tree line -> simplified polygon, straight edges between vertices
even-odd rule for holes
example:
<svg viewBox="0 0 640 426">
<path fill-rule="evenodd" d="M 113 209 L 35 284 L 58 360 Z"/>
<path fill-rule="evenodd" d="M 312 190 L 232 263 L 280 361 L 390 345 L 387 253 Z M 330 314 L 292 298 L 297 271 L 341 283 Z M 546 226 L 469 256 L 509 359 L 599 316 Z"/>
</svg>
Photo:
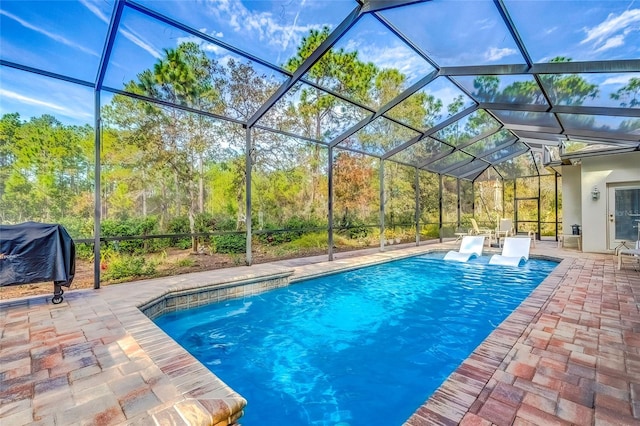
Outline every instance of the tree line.
<svg viewBox="0 0 640 426">
<path fill-rule="evenodd" d="M 124 85 L 123 91 L 161 101 L 157 103 L 117 94 L 101 109 L 101 215 L 103 222 L 153 217 L 153 232 L 201 232 L 205 230 L 242 231 L 246 226 L 245 177 L 246 130 L 240 123 L 250 119 L 278 88 L 280 83 L 260 72 L 250 63 L 230 59 L 223 63 L 209 57 L 199 44 L 188 42 L 165 50 L 162 58 Z M 328 195 L 327 148 L 308 139 L 326 142 L 371 113 L 331 95 L 331 91 L 376 110 L 407 88 L 408 78 L 397 69 L 382 69 L 359 59 L 358 53 L 332 48 L 304 76 L 314 85 L 299 83 L 257 122 L 259 126 L 252 130 L 252 216 L 256 229 L 280 228 L 295 223 L 326 228 Z M 28 220 L 67 223 L 77 238 L 92 234 L 94 179 L 94 129 L 90 126 L 67 126 L 50 114 L 23 120 L 16 112 L 0 118 L 0 221 L 10 224 Z M 379 198 L 378 159 L 365 153 L 380 154 L 413 136 L 391 120 L 378 118 L 371 126 L 340 143 L 334 153 L 334 213 L 339 226 L 350 227 L 378 223 Z M 421 172 L 417 182 L 415 168 L 385 161 L 386 222 L 393 224 L 411 224 L 415 213 L 416 182 L 420 187 L 419 207 L 424 221 L 432 220 L 438 208 L 438 179 L 433 173 Z M 463 100 L 461 96 L 448 105 L 425 92 L 417 92 L 389 112 L 389 116 L 417 129 L 425 129 L 462 110 Z M 487 102 L 517 102 L 541 96 L 534 82 L 516 82 L 500 91 L 498 76 L 480 76 L 474 80 L 474 95 Z M 561 104 L 578 105 L 598 95 L 598 87 L 575 75 L 545 77 L 552 99 Z M 467 120 L 449 126 L 437 133 L 437 138 L 456 147 L 491 129 L 496 120 L 480 109 Z M 301 41 L 296 54 L 283 65 L 293 73 L 326 38 L 330 29 L 313 30 Z M 640 79 L 632 78 L 630 83 L 611 96 L 623 105 L 637 105 Z M 416 146 L 415 156 L 430 156 L 432 147 L 427 143 Z M 455 178 L 443 180 L 445 193 L 458 193 Z M 517 161 L 509 164 L 516 176 L 520 165 Z M 197 249 L 197 237 L 192 237 L 191 247 Z M 466 185 L 462 196 L 471 197 Z M 479 144 L 495 143 L 489 138 Z M 269 132 L 262 127 L 281 131 Z"/>
</svg>

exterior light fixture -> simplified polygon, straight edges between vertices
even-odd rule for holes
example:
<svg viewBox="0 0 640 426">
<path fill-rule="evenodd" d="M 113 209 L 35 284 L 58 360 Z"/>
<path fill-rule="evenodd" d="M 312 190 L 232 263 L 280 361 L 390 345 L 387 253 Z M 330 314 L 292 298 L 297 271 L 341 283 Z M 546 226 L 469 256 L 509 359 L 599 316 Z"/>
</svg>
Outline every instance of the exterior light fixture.
<svg viewBox="0 0 640 426">
<path fill-rule="evenodd" d="M 594 186 L 591 192 L 592 200 L 598 200 L 600 196 L 600 192 L 597 187 L 598 186 Z"/>
</svg>

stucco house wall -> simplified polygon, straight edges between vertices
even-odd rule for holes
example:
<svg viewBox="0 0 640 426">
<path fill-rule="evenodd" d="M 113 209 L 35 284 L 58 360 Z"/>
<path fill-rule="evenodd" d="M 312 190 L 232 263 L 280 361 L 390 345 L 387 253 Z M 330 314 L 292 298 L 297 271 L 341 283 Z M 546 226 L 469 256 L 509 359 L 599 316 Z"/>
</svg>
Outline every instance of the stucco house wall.
<svg viewBox="0 0 640 426">
<path fill-rule="evenodd" d="M 582 191 L 581 182 L 581 165 L 572 166 L 566 165 L 562 167 L 562 234 L 571 234 L 572 230 L 571 225 L 575 224 L 582 225 L 582 199 L 581 195 Z M 567 241 L 567 245 L 573 242 Z"/>
<path fill-rule="evenodd" d="M 624 184 L 633 184 L 640 185 L 640 151 L 618 155 L 583 158 L 580 170 L 580 180 L 579 195 L 581 203 L 581 222 L 583 237 L 583 251 L 605 253 L 610 251 L 608 246 L 609 222 L 608 188 L 613 185 Z M 567 212 L 576 213 L 565 201 L 568 194 L 574 201 L 574 195 L 564 191 L 573 191 L 574 189 L 565 186 L 565 170 L 572 167 L 567 165 L 563 169 L 563 214 Z M 592 191 L 596 186 L 600 192 L 600 197 L 596 200 L 592 199 Z M 576 184 L 573 172 L 569 172 L 569 178 L 567 184 Z M 570 218 L 563 216 L 563 225 Z"/>
</svg>

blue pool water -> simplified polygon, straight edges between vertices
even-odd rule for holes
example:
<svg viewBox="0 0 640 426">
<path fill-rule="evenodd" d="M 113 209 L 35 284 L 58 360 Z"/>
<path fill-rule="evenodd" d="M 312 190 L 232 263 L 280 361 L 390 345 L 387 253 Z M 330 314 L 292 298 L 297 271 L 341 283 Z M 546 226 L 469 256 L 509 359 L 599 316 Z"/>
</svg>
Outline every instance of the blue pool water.
<svg viewBox="0 0 640 426">
<path fill-rule="evenodd" d="M 488 265 L 488 257 L 482 257 L 465 264 L 442 261 L 443 253 L 434 253 L 301 282 L 262 294 L 163 315 L 156 320 L 157 324 L 226 383 L 249 401 L 242 422 L 244 426 L 284 425 L 401 425 L 494 328 L 511 313 L 557 264 L 553 262 L 533 259 L 520 268 Z"/>
</svg>

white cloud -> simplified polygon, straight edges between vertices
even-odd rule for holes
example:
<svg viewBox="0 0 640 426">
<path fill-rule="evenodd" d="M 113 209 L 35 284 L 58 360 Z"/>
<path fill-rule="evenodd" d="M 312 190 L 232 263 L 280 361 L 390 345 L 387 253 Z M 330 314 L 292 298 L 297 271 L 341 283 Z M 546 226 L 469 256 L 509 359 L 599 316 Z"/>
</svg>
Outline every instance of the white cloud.
<svg viewBox="0 0 640 426">
<path fill-rule="evenodd" d="M 192 42 L 200 46 L 204 51 L 211 52 L 217 55 L 227 54 L 227 50 L 221 47 L 216 44 L 207 42 L 207 41 L 199 37 L 195 36 L 188 36 L 184 37 L 177 37 L 177 45 L 187 42 Z M 224 33 L 220 32 L 208 32 L 206 28 L 201 28 L 198 30 L 204 34 L 210 35 L 215 38 L 222 38 Z"/>
<path fill-rule="evenodd" d="M 84 111 L 76 111 L 58 104 L 27 96 L 8 90 L 0 88 L 0 96 L 1 96 L 7 99 L 12 99 L 23 104 L 42 107 L 56 111 L 68 117 L 75 117 L 92 118 L 94 114 L 90 114 Z"/>
<path fill-rule="evenodd" d="M 295 16 L 291 25 L 269 12 L 258 12 L 249 10 L 238 0 L 208 0 L 209 8 L 209 12 L 223 22 L 228 22 L 234 31 L 243 37 L 251 39 L 256 39 L 269 45 L 278 47 L 282 50 L 286 50 L 292 42 L 297 42 L 299 38 L 308 33 L 310 29 L 320 27 L 316 25 L 299 25 L 297 23 L 300 11 L 306 0 L 297 5 L 298 11 Z"/>
<path fill-rule="evenodd" d="M 622 35 L 617 35 L 606 40 L 604 44 L 595 50 L 595 52 L 599 52 L 607 50 L 624 44 L 624 36 Z"/>
<path fill-rule="evenodd" d="M 297 27 L 297 23 L 300 13 L 301 9 L 302 11 L 305 5 L 306 1 L 307 0 L 302 0 L 299 7 L 298 11 L 295 16 L 293 23 L 289 28 L 289 31 L 285 33 L 284 47 L 282 48 L 286 48 L 289 44 L 291 40 L 294 36 L 295 28 Z"/>
<path fill-rule="evenodd" d="M 342 47 L 347 51 L 359 51 L 361 45 L 359 41 L 355 39 L 349 39 L 345 45 Z"/>
<path fill-rule="evenodd" d="M 162 56 L 161 52 L 145 41 L 139 36 L 129 29 L 125 29 L 121 27 L 120 32 L 128 39 L 133 43 L 142 49 L 146 51 L 152 56 L 157 59 L 160 59 Z"/>
<path fill-rule="evenodd" d="M 586 36 L 579 44 L 593 43 L 593 47 L 598 51 L 601 51 L 624 44 L 624 37 L 635 29 L 631 26 L 636 23 L 640 23 L 640 9 L 632 9 L 625 11 L 619 15 L 613 13 L 609 14 L 605 20 L 599 24 L 591 28 L 584 28 Z"/>
<path fill-rule="evenodd" d="M 487 18 L 477 21 L 476 22 L 474 28 L 477 30 L 486 30 L 495 27 L 496 22 L 492 19 Z"/>
<path fill-rule="evenodd" d="M 217 55 L 220 55 L 227 52 L 226 50 L 217 45 L 210 43 L 202 43 L 202 46 L 201 44 L 202 49 L 208 52 L 212 52 Z"/>
<path fill-rule="evenodd" d="M 628 74 L 626 75 L 620 75 L 613 77 L 608 78 L 601 83 L 601 85 L 626 85 L 634 75 L 632 74 Z"/>
<path fill-rule="evenodd" d="M 446 86 L 441 86 L 436 90 L 429 90 L 429 86 L 426 91 L 437 99 L 441 100 L 443 104 L 443 109 L 439 112 L 442 114 L 447 114 L 447 107 L 455 101 L 458 96 L 463 95 L 465 105 L 468 101 L 468 97 L 464 93 L 450 85 L 444 85 Z"/>
<path fill-rule="evenodd" d="M 106 23 L 109 23 L 109 19 L 99 8 L 96 4 L 86 0 L 79 0 L 82 5 L 84 6 L 97 17 L 102 21 Z"/>
<path fill-rule="evenodd" d="M 0 113 L 18 112 L 22 118 L 26 119 L 47 114 L 53 115 L 63 123 L 82 125 L 93 122 L 94 104 L 95 98 L 92 88 L 70 83 L 62 80 L 50 78 L 8 67 L 2 69 L 0 88 Z"/>
<path fill-rule="evenodd" d="M 65 111 L 66 109 L 59 105 L 52 103 L 33 98 L 28 97 L 15 92 L 0 88 L 0 94 L 4 97 L 19 101 L 26 104 L 33 105 L 41 106 L 59 111 Z"/>
<path fill-rule="evenodd" d="M 120 31 L 122 35 L 133 43 L 149 53 L 155 58 L 158 59 L 162 57 L 161 52 L 148 43 L 144 41 L 141 37 L 136 35 L 133 31 L 125 29 L 121 26 Z M 99 9 L 96 4 L 91 2 L 87 0 L 80 0 L 80 3 L 84 6 L 97 17 L 102 21 L 106 23 L 110 22 L 109 18 Z"/>
<path fill-rule="evenodd" d="M 491 47 L 484 55 L 485 59 L 489 61 L 495 61 L 499 60 L 504 57 L 519 53 L 515 49 L 509 48 L 501 48 Z"/>
<path fill-rule="evenodd" d="M 412 81 L 419 76 L 426 74 L 425 69 L 431 67 L 425 61 L 403 45 L 398 45 L 386 48 L 376 48 L 375 45 L 368 45 L 358 49 L 353 49 L 358 51 L 360 60 L 364 62 L 372 62 L 379 68 L 393 68 L 397 69 L 404 74 Z M 352 49 L 346 49 L 348 52 Z"/>
<path fill-rule="evenodd" d="M 187 36 L 185 37 L 178 37 L 176 40 L 178 45 L 184 43 L 191 42 L 196 44 L 201 47 L 204 51 L 213 53 L 219 55 L 226 54 L 227 50 L 215 44 L 210 43 L 203 39 L 195 36 Z"/>
<path fill-rule="evenodd" d="M 238 58 L 230 55 L 226 55 L 219 58 L 218 57 L 218 62 L 221 66 L 225 67 L 229 67 L 228 66 L 229 61 L 233 61 L 232 60 L 237 62 Z"/>
<path fill-rule="evenodd" d="M 92 50 L 85 47 L 81 45 L 69 40 L 62 36 L 58 34 L 53 33 L 28 22 L 4 10 L 0 9 L 0 14 L 4 15 L 10 19 L 15 21 L 24 27 L 39 33 L 55 41 L 66 45 L 73 48 L 84 52 L 93 56 L 99 57 L 100 55 Z"/>
</svg>

